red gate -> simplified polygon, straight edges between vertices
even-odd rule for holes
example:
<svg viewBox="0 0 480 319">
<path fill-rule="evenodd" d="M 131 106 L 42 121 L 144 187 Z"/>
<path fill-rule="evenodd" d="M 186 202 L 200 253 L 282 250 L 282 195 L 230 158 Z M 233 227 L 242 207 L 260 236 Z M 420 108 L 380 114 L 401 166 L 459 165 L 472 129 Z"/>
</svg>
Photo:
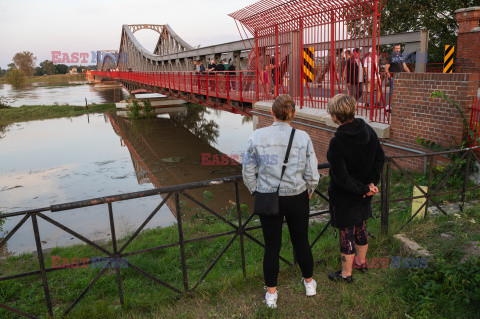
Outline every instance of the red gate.
<svg viewBox="0 0 480 319">
<path fill-rule="evenodd" d="M 255 41 L 254 52 L 250 55 L 255 61 L 252 65 L 254 70 L 257 100 L 270 101 L 280 94 L 287 93 L 294 97 L 299 107 L 325 108 L 329 99 L 340 92 L 354 95 L 357 99 L 357 114 L 369 117 L 371 121 L 388 122 L 390 114 L 384 111 L 388 100 L 386 89 L 382 91 L 382 79 L 380 75 L 378 56 L 379 46 L 381 0 L 262 0 L 229 15 L 247 28 L 254 36 Z M 347 60 L 346 51 L 351 53 L 353 59 Z M 348 75 L 347 70 L 355 70 Z"/>
</svg>

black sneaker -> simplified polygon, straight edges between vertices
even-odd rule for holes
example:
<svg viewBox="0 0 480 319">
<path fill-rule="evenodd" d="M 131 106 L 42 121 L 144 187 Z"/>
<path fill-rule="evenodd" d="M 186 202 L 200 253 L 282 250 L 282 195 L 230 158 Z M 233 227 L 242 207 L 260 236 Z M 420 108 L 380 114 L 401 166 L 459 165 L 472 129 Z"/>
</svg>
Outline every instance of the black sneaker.
<svg viewBox="0 0 480 319">
<path fill-rule="evenodd" d="M 360 264 L 360 265 L 355 262 L 354 263 L 353 268 L 358 270 L 363 273 L 366 273 L 368 271 L 368 267 L 367 263 Z"/>
<path fill-rule="evenodd" d="M 345 282 L 351 284 L 349 283 L 353 283 L 353 278 L 351 275 L 344 278 L 342 275 L 342 270 L 336 271 L 338 272 L 328 274 L 328 278 L 333 281 L 343 280 Z"/>
</svg>

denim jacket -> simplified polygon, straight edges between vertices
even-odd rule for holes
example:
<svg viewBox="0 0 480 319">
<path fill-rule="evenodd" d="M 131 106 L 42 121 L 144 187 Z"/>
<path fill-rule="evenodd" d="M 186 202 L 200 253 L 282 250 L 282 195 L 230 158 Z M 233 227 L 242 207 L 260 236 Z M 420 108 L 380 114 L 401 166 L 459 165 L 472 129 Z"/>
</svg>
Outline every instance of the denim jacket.
<svg viewBox="0 0 480 319">
<path fill-rule="evenodd" d="M 266 193 L 275 192 L 280 182 L 281 171 L 292 128 L 287 122 L 274 122 L 273 125 L 255 131 L 250 138 L 247 145 L 247 150 L 242 169 L 243 181 L 251 193 L 257 192 Z M 313 193 L 319 181 L 318 164 L 311 139 L 307 133 L 301 130 L 296 130 L 293 141 L 288 163 L 280 185 L 279 192 L 279 196 L 290 196 L 297 195 L 303 192 L 307 189 L 309 194 Z"/>
</svg>

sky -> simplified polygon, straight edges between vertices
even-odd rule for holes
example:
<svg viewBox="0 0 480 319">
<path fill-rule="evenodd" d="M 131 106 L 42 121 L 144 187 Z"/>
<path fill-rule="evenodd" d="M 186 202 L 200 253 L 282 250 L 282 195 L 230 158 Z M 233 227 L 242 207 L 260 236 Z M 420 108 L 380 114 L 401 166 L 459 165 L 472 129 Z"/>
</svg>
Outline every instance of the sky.
<svg viewBox="0 0 480 319">
<path fill-rule="evenodd" d="M 238 40 L 241 38 L 234 21 L 228 14 L 258 1 L 256 0 L 204 0 L 200 1 L 186 0 L 117 0 L 113 1 L 99 0 L 66 1 L 50 0 L 0 0 L 0 68 L 6 68 L 16 53 L 27 50 L 33 52 L 37 59 L 37 65 L 44 60 L 52 60 L 52 51 L 66 52 L 70 55 L 75 52 L 87 52 L 91 61 L 91 51 L 104 50 L 119 50 L 122 24 L 168 24 L 182 38 L 192 46 L 205 46 Z M 136 38 L 151 52 L 159 36 L 155 31 L 143 30 L 135 33 Z"/>
</svg>

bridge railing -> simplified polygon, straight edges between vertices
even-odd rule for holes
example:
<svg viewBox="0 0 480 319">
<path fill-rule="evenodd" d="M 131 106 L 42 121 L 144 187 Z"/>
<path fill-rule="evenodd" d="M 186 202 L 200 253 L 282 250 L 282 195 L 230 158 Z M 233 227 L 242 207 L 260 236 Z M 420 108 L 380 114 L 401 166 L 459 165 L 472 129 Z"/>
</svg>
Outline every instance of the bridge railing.
<svg viewBox="0 0 480 319">
<path fill-rule="evenodd" d="M 100 71 L 93 71 L 92 74 L 98 76 L 134 84 L 153 92 L 157 91 L 189 100 L 197 103 L 209 105 L 213 98 L 222 99 L 229 105 L 233 101 L 241 103 L 254 103 L 258 101 L 272 102 L 276 96 L 275 91 L 279 94 L 289 94 L 289 79 L 288 71 L 276 85 L 271 81 L 270 74 L 264 74 L 258 77 L 251 71 L 202 72 L 184 71 L 154 71 L 150 72 Z M 385 110 L 391 105 L 391 94 L 393 87 L 393 82 L 383 73 L 378 73 L 375 83 L 375 100 L 378 102 L 374 105 L 367 104 L 369 96 L 363 83 L 357 84 L 357 91 L 362 91 L 362 94 L 357 94 L 357 115 L 367 118 L 371 121 L 382 123 L 390 123 L 390 114 Z M 302 102 L 300 97 L 295 97 L 297 104 L 309 108 L 326 109 L 329 93 L 327 88 L 318 83 L 305 83 L 305 95 Z M 338 81 L 336 88 L 336 93 L 344 93 L 348 94 L 350 89 L 344 81 Z"/>
</svg>

